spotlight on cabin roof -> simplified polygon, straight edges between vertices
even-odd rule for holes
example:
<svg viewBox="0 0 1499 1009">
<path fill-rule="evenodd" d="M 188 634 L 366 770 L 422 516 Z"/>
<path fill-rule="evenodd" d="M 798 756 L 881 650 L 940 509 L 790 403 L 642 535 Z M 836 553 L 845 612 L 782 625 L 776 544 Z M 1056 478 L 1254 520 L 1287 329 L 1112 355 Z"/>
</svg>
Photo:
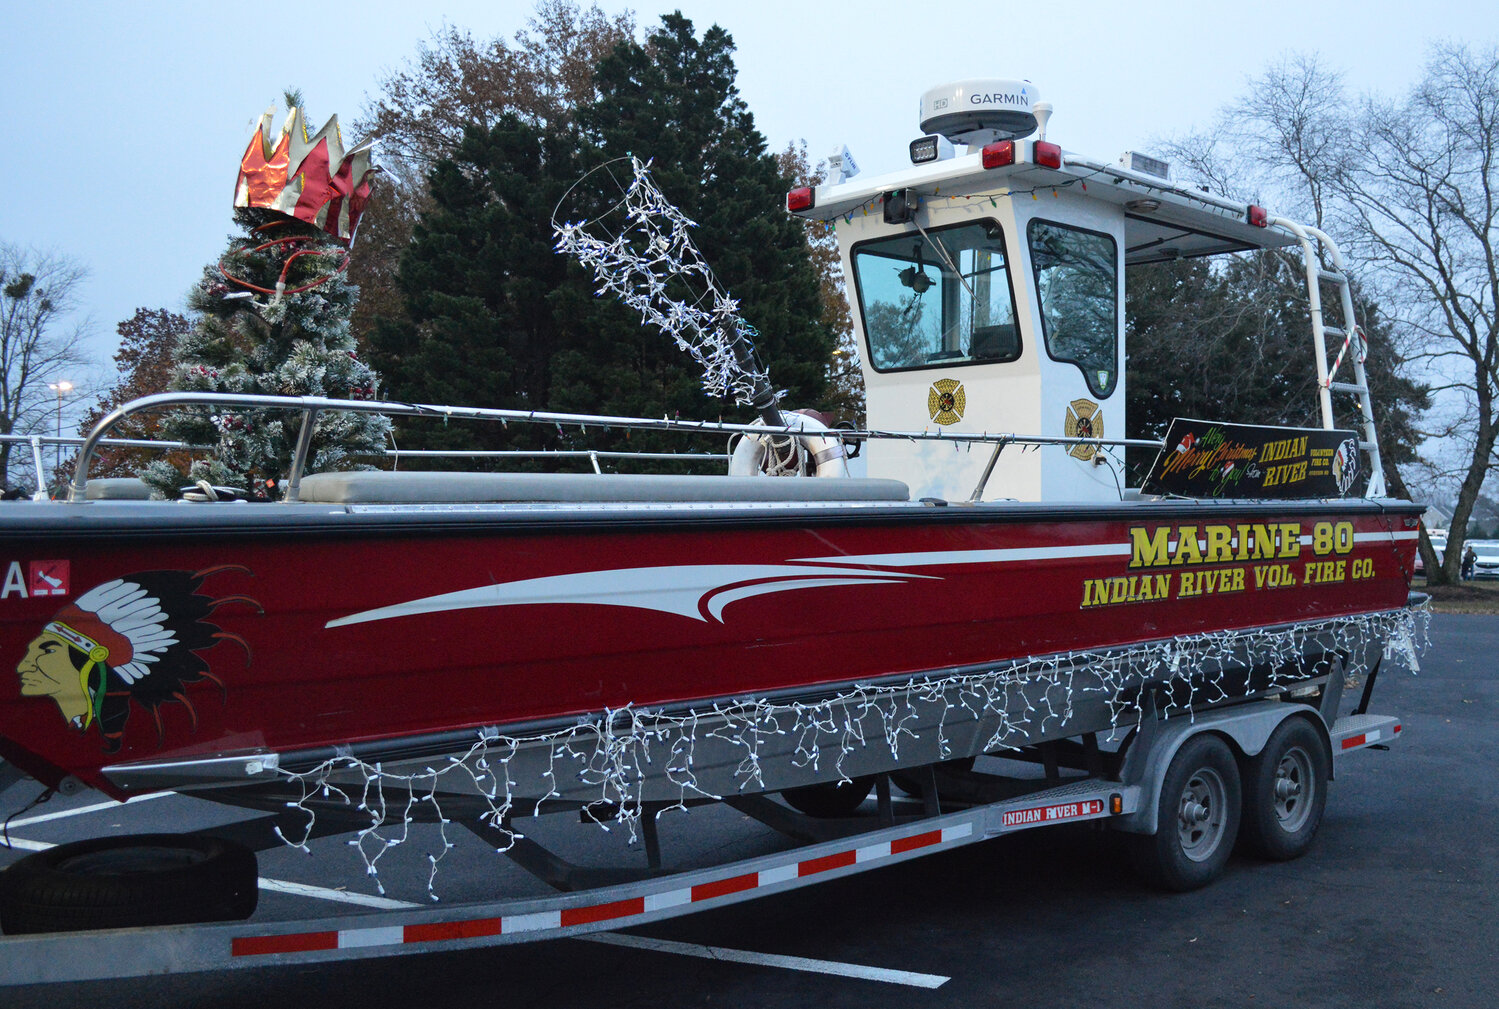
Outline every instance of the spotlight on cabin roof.
<svg viewBox="0 0 1499 1009">
<path fill-rule="evenodd" d="M 973 147 L 980 147 L 998 140 L 1023 137 L 1037 131 L 1038 121 L 1033 107 L 1039 98 L 1039 90 L 1031 82 L 1009 79 L 968 79 L 938 86 L 927 91 L 922 95 L 920 129 L 927 134 L 939 134 L 953 143 Z"/>
</svg>

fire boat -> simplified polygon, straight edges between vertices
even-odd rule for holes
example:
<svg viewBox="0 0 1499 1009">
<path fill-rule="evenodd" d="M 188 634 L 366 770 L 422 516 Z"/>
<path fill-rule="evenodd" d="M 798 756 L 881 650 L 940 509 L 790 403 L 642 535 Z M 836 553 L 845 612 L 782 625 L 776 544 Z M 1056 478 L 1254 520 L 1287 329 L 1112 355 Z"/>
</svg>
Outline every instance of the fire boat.
<svg viewBox="0 0 1499 1009">
<path fill-rule="evenodd" d="M 798 808 L 853 808 L 885 774 L 908 783 L 961 780 L 987 754 L 1092 766 L 1102 737 L 1122 746 L 1156 720 L 1275 700 L 1310 705 L 1332 720 L 1346 674 L 1410 644 L 1410 589 L 1421 506 L 1387 497 L 1351 299 L 1336 242 L 1318 230 L 1174 180 L 1166 165 L 1135 154 L 1104 162 L 1046 140 L 1050 108 L 1025 81 L 971 80 L 928 91 L 908 168 L 862 179 L 845 156 L 829 182 L 788 193 L 787 212 L 836 230 L 868 400 L 867 430 L 830 429 L 777 403 L 767 381 L 751 382 L 758 422 L 729 424 L 388 402 L 167 393 L 132 402 L 99 422 L 81 450 L 69 500 L 0 508 L 5 578 L 0 598 L 0 652 L 16 675 L 0 686 L 0 757 L 49 787 L 96 789 L 116 799 L 170 789 L 247 807 L 313 809 L 373 783 L 402 783 L 505 828 L 514 816 L 557 809 L 626 817 L 666 806 L 783 794 Z M 723 475 L 393 471 L 307 472 L 306 438 L 277 504 L 144 500 L 135 481 L 88 480 L 89 463 L 118 421 L 140 411 L 200 405 L 301 411 L 305 428 L 326 411 L 718 433 L 730 443 Z M 1268 429 L 1182 418 L 1164 440 L 1126 438 L 1123 294 L 1130 267 L 1162 260 L 1299 246 L 1306 264 L 1321 427 Z M 1158 449 L 1150 481 L 1127 487 L 1120 449 Z M 1340 325 L 1323 319 L 1322 285 L 1339 290 Z M 1356 424 L 1337 428 L 1332 397 L 1348 397 Z"/>
</svg>

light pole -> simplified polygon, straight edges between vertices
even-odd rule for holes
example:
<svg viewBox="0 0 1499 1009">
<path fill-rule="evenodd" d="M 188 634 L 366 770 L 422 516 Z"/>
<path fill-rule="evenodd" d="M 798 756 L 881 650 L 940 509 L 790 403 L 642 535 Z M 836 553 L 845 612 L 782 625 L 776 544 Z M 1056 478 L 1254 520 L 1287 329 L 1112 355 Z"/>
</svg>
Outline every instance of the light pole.
<svg viewBox="0 0 1499 1009">
<path fill-rule="evenodd" d="M 59 440 L 56 445 L 55 470 L 60 474 L 61 460 L 61 420 L 62 404 L 65 394 L 72 391 L 75 385 L 67 380 L 60 380 L 55 383 L 49 383 L 48 387 L 56 393 L 57 399 L 57 418 L 56 435 Z"/>
</svg>

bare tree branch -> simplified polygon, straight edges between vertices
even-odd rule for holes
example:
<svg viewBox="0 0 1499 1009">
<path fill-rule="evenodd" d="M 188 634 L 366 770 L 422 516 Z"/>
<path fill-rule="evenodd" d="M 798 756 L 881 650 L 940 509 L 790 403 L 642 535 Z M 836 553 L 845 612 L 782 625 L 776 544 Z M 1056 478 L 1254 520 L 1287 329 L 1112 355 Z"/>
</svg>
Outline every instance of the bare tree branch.
<svg viewBox="0 0 1499 1009">
<path fill-rule="evenodd" d="M 44 427 L 55 398 L 47 383 L 68 378 L 69 370 L 80 367 L 84 360 L 81 347 L 88 323 L 78 323 L 59 331 L 59 327 L 77 305 L 78 289 L 88 273 L 80 264 L 60 254 L 26 249 L 0 242 L 0 434 L 30 434 Z M 13 443 L 0 443 L 0 479 L 9 488 Z"/>
<path fill-rule="evenodd" d="M 1367 98 L 1352 118 L 1354 147 L 1362 156 L 1343 165 L 1332 182 L 1348 219 L 1355 226 L 1362 256 L 1385 274 L 1386 288 L 1400 292 L 1398 308 L 1407 325 L 1424 336 L 1424 358 L 1440 377 L 1435 388 L 1463 391 L 1464 411 L 1446 430 L 1466 447 L 1448 549 L 1439 578 L 1455 579 L 1466 528 L 1494 462 L 1499 438 L 1499 261 L 1494 238 L 1499 219 L 1495 204 L 1496 162 L 1499 158 L 1499 48 L 1477 51 L 1449 42 L 1432 48 L 1423 80 L 1399 104 Z"/>
</svg>

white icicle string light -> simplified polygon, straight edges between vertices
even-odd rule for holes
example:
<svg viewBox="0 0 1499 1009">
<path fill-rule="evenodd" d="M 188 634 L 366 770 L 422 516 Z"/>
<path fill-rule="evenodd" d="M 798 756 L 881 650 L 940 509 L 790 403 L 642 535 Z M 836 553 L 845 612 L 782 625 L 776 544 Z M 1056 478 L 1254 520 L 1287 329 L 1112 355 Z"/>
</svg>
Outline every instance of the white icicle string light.
<svg viewBox="0 0 1499 1009">
<path fill-rule="evenodd" d="M 650 177 L 649 164 L 631 156 L 633 178 L 617 204 L 598 218 L 576 222 L 553 222 L 557 251 L 572 256 L 594 273 L 599 297 L 611 293 L 641 314 L 645 322 L 665 332 L 704 368 L 703 389 L 716 398 L 732 393 L 739 403 L 750 405 L 752 391 L 768 379 L 765 373 L 742 362 L 733 345 L 735 335 L 748 343 L 758 334 L 739 314 L 739 303 L 724 292 L 691 238 L 690 229 L 697 225 L 666 199 Z M 672 280 L 693 297 L 686 301 L 667 286 Z M 619 233 L 610 235 L 604 219 L 618 220 Z"/>
<path fill-rule="evenodd" d="M 484 729 L 464 754 L 414 774 L 398 774 L 348 754 L 333 757 L 304 772 L 282 772 L 301 787 L 302 798 L 286 804 L 307 816 L 306 831 L 300 840 L 277 833 L 286 844 L 306 850 L 317 820 L 313 799 L 330 799 L 370 815 L 370 823 L 347 842 L 358 850 L 382 895 L 377 863 L 388 851 L 410 840 L 413 808 L 430 803 L 443 851 L 429 858 L 428 894 L 434 901 L 437 864 L 452 846 L 440 802 L 444 793 L 481 798 L 486 806 L 478 819 L 502 836 L 501 854 L 524 836 L 511 825 L 517 798 L 539 794 L 530 815 L 539 815 L 549 801 L 562 799 L 557 776 L 565 774 L 591 790 L 584 802 L 602 804 L 611 814 L 594 820 L 604 831 L 621 824 L 633 845 L 643 810 L 643 783 L 658 760 L 677 797 L 653 815 L 686 810 L 690 798 L 722 799 L 699 782 L 693 764 L 698 745 L 711 738 L 744 754 L 733 772 L 738 791 L 772 791 L 786 786 L 763 751 L 766 739 L 790 736 L 789 767 L 820 769 L 826 759 L 844 782 L 843 760 L 862 746 L 884 745 L 898 766 L 903 741 L 921 739 L 914 727 L 934 723 L 936 750 L 943 760 L 952 754 L 946 733 L 951 712 L 995 720 L 995 728 L 979 748 L 986 752 L 1021 746 L 1071 718 L 1075 695 L 1103 694 L 1115 733 L 1137 727 L 1144 715 L 1145 684 L 1157 686 L 1161 717 L 1194 716 L 1192 697 L 1210 703 L 1229 697 L 1222 680 L 1228 669 L 1243 670 L 1245 655 L 1271 670 L 1269 687 L 1287 686 L 1305 678 L 1297 669 L 1311 644 L 1350 656 L 1342 674 L 1351 678 L 1367 673 L 1366 646 L 1379 642 L 1386 658 L 1400 657 L 1415 673 L 1417 653 L 1428 645 L 1429 610 L 1407 609 L 1270 628 L 1202 633 L 1109 651 L 1081 651 L 1015 661 L 989 671 L 916 678 L 897 684 L 855 685 L 820 701 L 731 700 L 676 714 L 632 706 L 606 711 L 601 717 L 551 732 L 512 736 Z M 548 758 L 540 782 L 518 782 L 511 774 L 518 753 L 544 747 Z"/>
</svg>

